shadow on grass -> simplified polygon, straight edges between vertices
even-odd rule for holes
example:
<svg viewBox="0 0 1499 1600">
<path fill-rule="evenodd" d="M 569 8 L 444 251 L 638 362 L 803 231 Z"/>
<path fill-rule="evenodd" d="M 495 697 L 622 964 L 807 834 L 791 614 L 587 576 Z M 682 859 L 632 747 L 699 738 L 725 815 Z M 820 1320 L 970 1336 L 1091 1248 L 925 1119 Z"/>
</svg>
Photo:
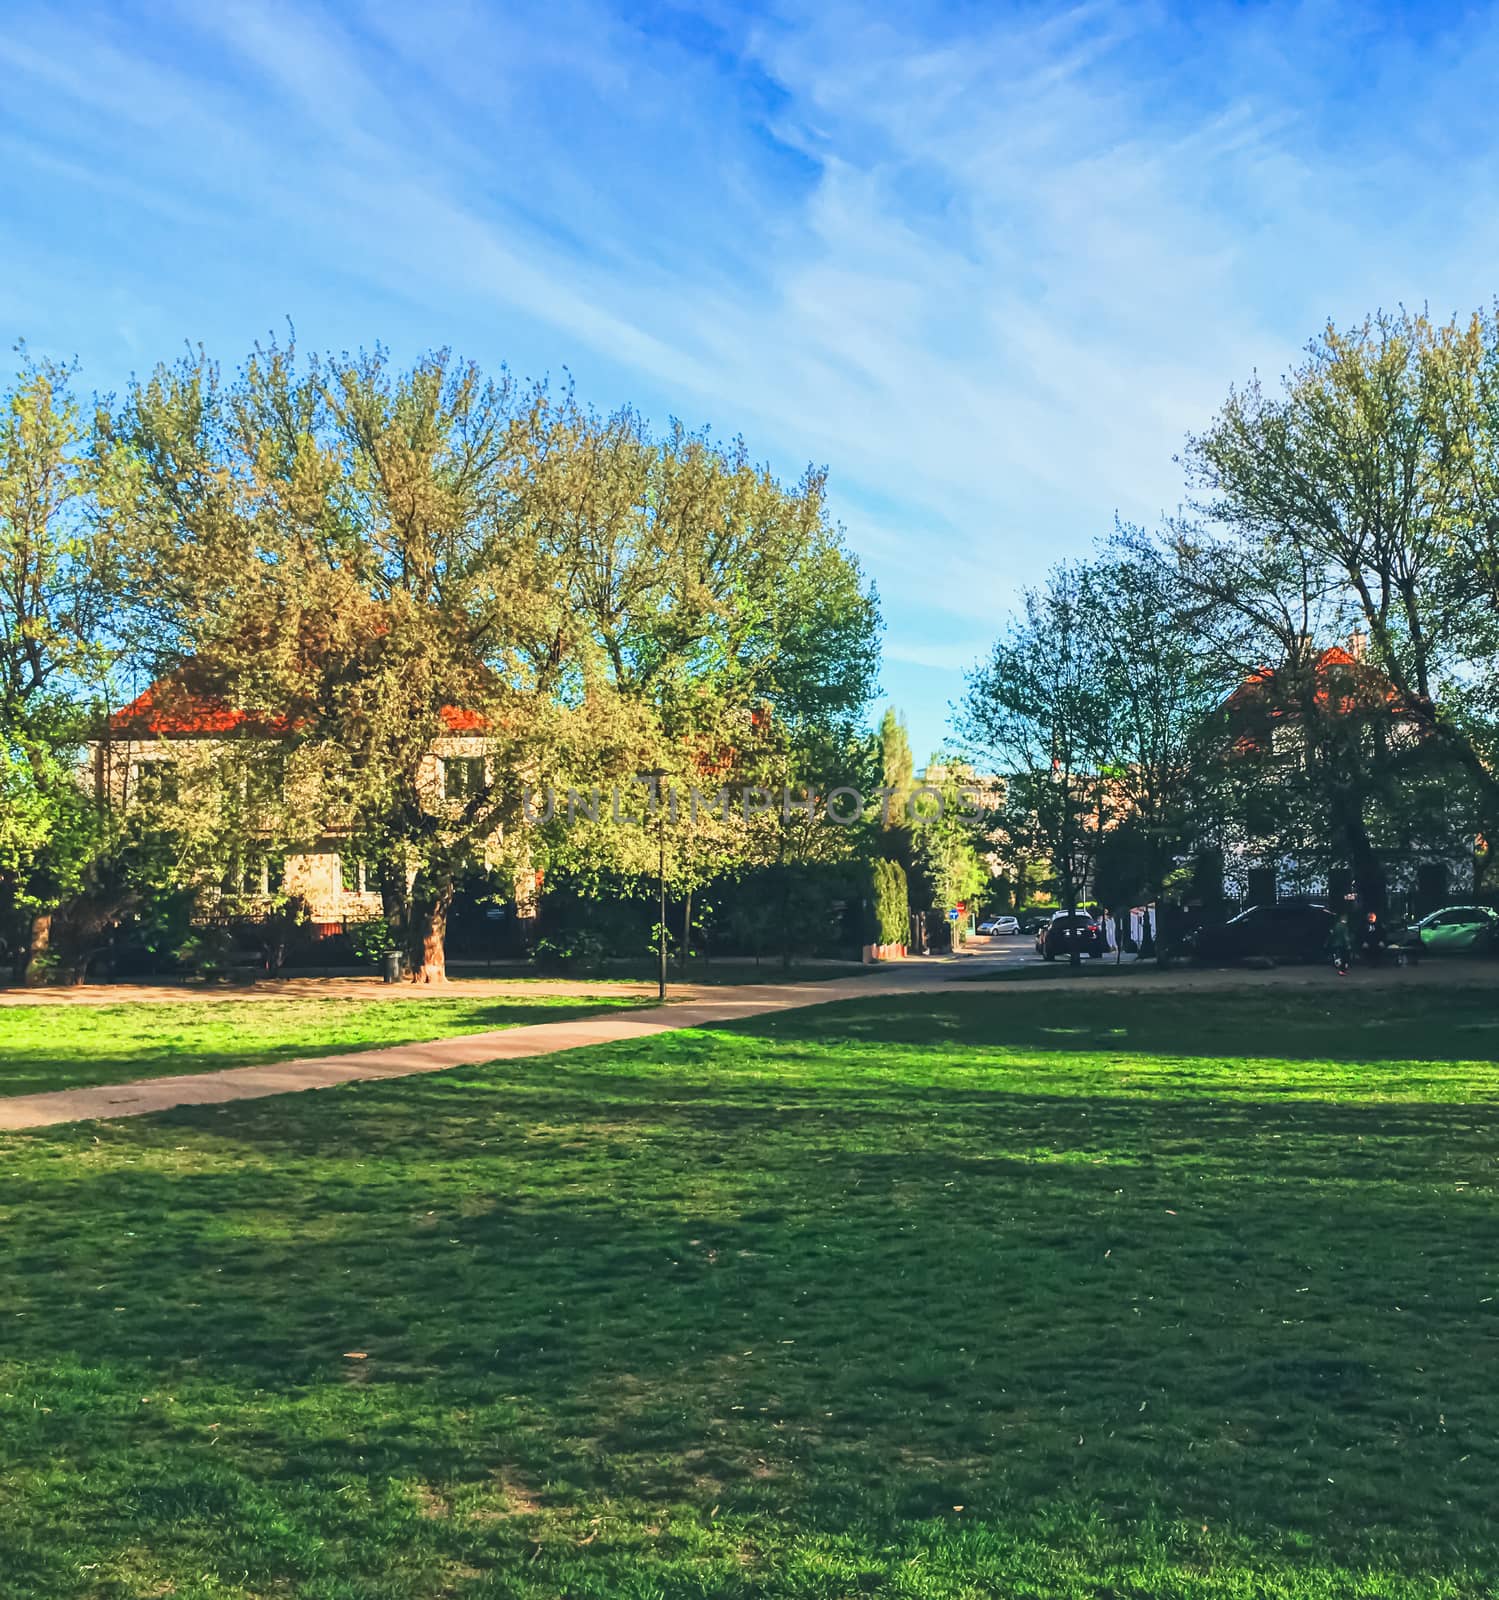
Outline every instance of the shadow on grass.
<svg viewBox="0 0 1499 1600">
<path fill-rule="evenodd" d="M 949 992 L 912 998 L 886 997 L 776 1015 L 758 1024 L 767 1037 L 841 1041 L 854 1045 L 951 1048 L 962 1044 L 1049 1055 L 1113 1053 L 1166 1058 L 1261 1059 L 1363 1063 L 1470 1060 L 1489 1063 L 1499 1054 L 1499 989 L 1476 982 L 1473 986 L 1378 991 L 1344 989 L 1209 991 L 1181 989 L 1142 994 L 1067 989 Z"/>
<path fill-rule="evenodd" d="M 8 1254 L 0 1423 L 11 1482 L 31 1485 L 17 1526 L 34 1593 L 78 1593 L 60 1555 L 140 1544 L 252 1574 L 255 1585 L 352 1596 L 442 1592 L 434 1574 L 450 1559 L 552 1592 L 614 1592 L 649 1570 L 660 1593 L 846 1593 L 891 1582 L 958 1517 L 954 1584 L 1027 1539 L 1084 1574 L 1070 1590 L 1008 1568 L 1008 1592 L 1097 1593 L 1120 1550 L 1167 1549 L 1197 1573 L 1307 1573 L 1308 1592 L 1358 1592 L 1356 1575 L 1317 1589 L 1330 1565 L 1448 1579 L 1475 1593 L 1499 1566 L 1488 1510 L 1499 1452 L 1493 1108 L 1460 1099 L 1316 1099 L 1318 1084 L 1373 1096 L 1363 1068 L 1399 1073 L 1410 1056 L 1315 1055 L 1327 1019 L 1318 1004 L 1285 1006 L 1254 1042 L 1278 1050 L 1293 1100 L 1255 1092 L 1219 1054 L 1217 1074 L 1127 1094 L 1098 1044 L 1057 1038 L 1043 1010 L 944 996 L 832 1008 L 568 1056 L 0 1141 Z M 781 1589 L 770 1565 L 746 1588 L 743 1551 L 833 1550 L 851 1537 L 870 1576 Z M 1131 1016 L 1126 1072 L 1169 1066 L 1185 1048 L 1163 1020 Z M 1135 1569 L 1115 1593 L 1184 1592 Z M 1411 1015 L 1370 1037 L 1404 1052 Z M 1172 1035 L 1169 1063 L 1141 1042 Z"/>
</svg>

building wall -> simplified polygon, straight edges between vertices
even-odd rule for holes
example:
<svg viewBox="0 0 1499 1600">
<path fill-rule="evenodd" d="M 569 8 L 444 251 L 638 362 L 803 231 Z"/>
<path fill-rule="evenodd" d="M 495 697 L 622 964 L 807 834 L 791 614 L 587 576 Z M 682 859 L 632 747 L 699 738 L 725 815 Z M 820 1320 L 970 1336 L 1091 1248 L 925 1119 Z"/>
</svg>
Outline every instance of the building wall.
<svg viewBox="0 0 1499 1600">
<path fill-rule="evenodd" d="M 1250 843 L 1238 843 L 1225 849 L 1224 894 L 1229 900 L 1246 905 L 1271 899 L 1308 898 L 1334 902 L 1353 892 L 1352 875 L 1347 869 L 1274 856 Z M 1470 854 L 1434 851 L 1382 858 L 1391 911 L 1421 916 L 1443 904 L 1466 901 L 1476 893 L 1474 862 Z"/>
<path fill-rule="evenodd" d="M 179 781 L 190 776 L 194 766 L 212 761 L 220 745 L 213 739 L 118 736 L 90 743 L 79 777 L 101 798 L 116 806 L 154 804 L 150 790 L 152 768 L 162 764 L 175 766 Z M 269 886 L 306 901 L 312 922 L 331 928 L 381 915 L 383 898 L 371 884 L 361 891 L 348 838 L 329 832 L 306 849 L 285 851 L 280 885 Z M 435 810 L 456 803 L 444 796 L 444 759 L 485 757 L 487 743 L 482 735 L 461 734 L 439 738 L 421 762 L 416 783 L 425 805 Z M 272 895 L 255 892 L 228 893 L 219 888 L 220 901 L 251 915 L 271 909 Z M 498 829 L 485 844 L 485 859 L 497 859 L 502 836 Z M 530 899 L 535 899 L 534 873 L 524 874 Z"/>
</svg>

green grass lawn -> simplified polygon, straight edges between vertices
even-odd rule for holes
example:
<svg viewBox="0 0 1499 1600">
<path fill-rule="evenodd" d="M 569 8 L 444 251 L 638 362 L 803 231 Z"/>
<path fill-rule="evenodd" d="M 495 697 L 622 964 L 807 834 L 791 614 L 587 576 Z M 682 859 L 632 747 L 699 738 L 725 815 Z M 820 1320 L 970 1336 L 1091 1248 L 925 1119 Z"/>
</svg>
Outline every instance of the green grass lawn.
<svg viewBox="0 0 1499 1600">
<path fill-rule="evenodd" d="M 138 1002 L 99 1006 L 27 1005 L 0 1007 L 0 1097 L 214 1070 L 405 1043 L 526 1024 L 562 1021 L 637 1002 L 608 999 L 577 1000 L 540 995 L 523 999 L 303 1000 L 279 1001 L 226 998 L 202 1001 Z"/>
<path fill-rule="evenodd" d="M 0 1139 L 0 1596 L 332 1599 L 842 1597 L 1482 1596 L 1499 1585 L 1499 1196 L 1499 1011 L 1481 990 L 1110 994 L 1046 989 L 862 1001 L 566 1056 Z"/>
</svg>

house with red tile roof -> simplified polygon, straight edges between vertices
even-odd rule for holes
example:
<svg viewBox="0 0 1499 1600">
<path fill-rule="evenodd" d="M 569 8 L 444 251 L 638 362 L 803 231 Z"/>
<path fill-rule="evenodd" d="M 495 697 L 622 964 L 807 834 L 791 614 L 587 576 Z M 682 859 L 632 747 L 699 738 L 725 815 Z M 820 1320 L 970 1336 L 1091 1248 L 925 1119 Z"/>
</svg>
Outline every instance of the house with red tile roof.
<svg viewBox="0 0 1499 1600">
<path fill-rule="evenodd" d="M 1232 757 L 1250 774 L 1262 762 L 1267 784 L 1276 781 L 1270 763 L 1299 760 L 1316 741 L 1323 759 L 1336 759 L 1340 748 L 1350 762 L 1367 758 L 1376 764 L 1404 752 L 1415 756 L 1430 734 L 1428 709 L 1406 703 L 1381 669 L 1367 659 L 1362 635 L 1355 633 L 1346 643 L 1326 648 L 1301 669 L 1289 665 L 1253 671 L 1222 705 Z M 1267 842 L 1239 836 L 1226 849 L 1226 875 L 1234 897 L 1255 904 L 1288 892 L 1341 902 L 1353 892 L 1353 873 L 1347 865 L 1327 865 L 1339 853 L 1332 841 L 1316 852 L 1324 864 L 1276 857 Z M 1473 850 L 1454 842 L 1450 819 L 1433 816 L 1427 838 L 1380 852 L 1392 896 L 1421 912 L 1443 902 L 1454 892 L 1472 890 Z"/>
<path fill-rule="evenodd" d="M 154 683 L 125 706 L 111 713 L 88 749 L 88 776 L 99 798 L 117 806 L 167 807 L 177 803 L 183 775 L 228 740 L 253 740 L 266 744 L 268 766 L 276 763 L 275 746 L 296 731 L 293 722 L 283 713 L 234 705 L 198 678 L 191 665 Z M 323 933 L 341 931 L 347 923 L 380 916 L 382 904 L 372 870 L 347 832 L 323 825 L 306 848 L 278 855 L 269 849 L 251 850 L 231 879 L 220 888 L 221 904 L 252 918 L 268 909 L 278 894 L 292 895 L 306 902 L 314 928 Z M 435 806 L 465 798 L 486 778 L 488 742 L 482 713 L 447 705 L 439 711 L 445 730 L 423 760 L 417 783 Z"/>
</svg>

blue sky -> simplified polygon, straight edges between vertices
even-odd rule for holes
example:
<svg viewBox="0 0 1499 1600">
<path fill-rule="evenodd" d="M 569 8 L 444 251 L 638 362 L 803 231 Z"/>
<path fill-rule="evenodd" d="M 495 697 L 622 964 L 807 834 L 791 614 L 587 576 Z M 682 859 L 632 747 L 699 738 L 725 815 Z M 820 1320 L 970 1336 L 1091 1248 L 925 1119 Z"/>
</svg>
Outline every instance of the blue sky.
<svg viewBox="0 0 1499 1600">
<path fill-rule="evenodd" d="M 692 10 L 560 0 L 547 4 L 45 4 L 9 0 L 0 46 L 0 335 L 82 360 L 86 384 L 105 390 L 198 340 L 228 363 L 290 317 L 304 346 L 350 348 L 380 340 L 403 358 L 439 344 L 530 377 L 570 369 L 584 398 L 745 436 L 752 452 L 793 477 L 809 459 L 830 467 L 836 513 L 884 597 L 887 694 L 907 712 L 919 754 L 941 738 L 948 706 L 1020 586 L 1125 518 L 1152 524 L 1180 498 L 1173 454 L 1239 378 L 1279 374 L 1321 324 L 1403 301 L 1445 315 L 1491 298 L 1499 241 L 1494 100 L 1499 34 L 1494 12 L 1427 6 L 702 6 Z"/>
</svg>

